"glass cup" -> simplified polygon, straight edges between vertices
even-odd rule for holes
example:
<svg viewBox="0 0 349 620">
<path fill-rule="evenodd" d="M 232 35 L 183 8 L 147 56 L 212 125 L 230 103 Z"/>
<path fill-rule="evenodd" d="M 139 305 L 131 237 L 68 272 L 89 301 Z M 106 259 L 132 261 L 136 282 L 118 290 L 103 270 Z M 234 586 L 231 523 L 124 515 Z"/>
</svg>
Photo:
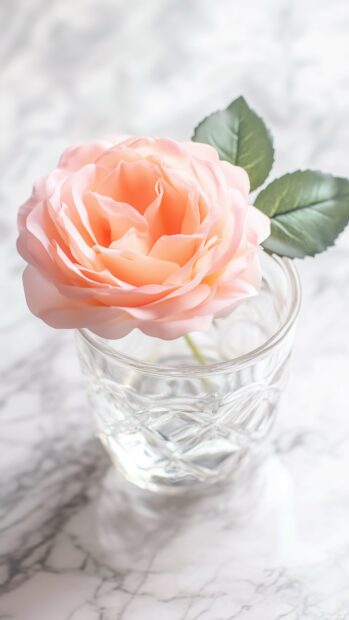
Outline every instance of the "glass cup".
<svg viewBox="0 0 349 620">
<path fill-rule="evenodd" d="M 153 491 L 172 493 L 182 490 L 203 488 L 234 474 L 265 442 L 275 418 L 280 397 L 285 385 L 288 364 L 293 344 L 295 323 L 300 305 L 300 286 L 297 272 L 292 261 L 262 252 L 263 285 L 259 294 L 244 301 L 226 318 L 216 320 L 209 331 L 190 334 L 191 341 L 204 359 L 204 365 L 198 361 L 185 338 L 168 341 L 148 337 L 137 330 L 120 340 L 105 340 L 84 329 L 77 331 L 78 351 L 90 398 L 99 436 L 117 469 L 130 481 L 139 487 Z"/>
</svg>

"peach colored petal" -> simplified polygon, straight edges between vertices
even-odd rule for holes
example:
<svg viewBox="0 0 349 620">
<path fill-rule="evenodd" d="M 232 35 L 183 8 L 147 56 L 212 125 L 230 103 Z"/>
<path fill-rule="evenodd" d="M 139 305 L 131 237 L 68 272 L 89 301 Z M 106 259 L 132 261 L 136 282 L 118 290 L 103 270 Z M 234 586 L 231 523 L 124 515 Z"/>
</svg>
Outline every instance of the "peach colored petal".
<svg viewBox="0 0 349 620">
<path fill-rule="evenodd" d="M 253 206 L 250 206 L 248 212 L 248 230 L 247 234 L 249 242 L 256 246 L 262 243 L 270 234 L 270 219 L 263 213 L 259 210 Z"/>
<path fill-rule="evenodd" d="M 191 168 L 192 174 L 196 182 L 196 186 L 201 194 L 204 196 L 205 203 L 209 205 L 215 204 L 215 208 L 207 211 L 212 216 L 218 215 L 221 211 L 229 203 L 229 187 L 224 173 L 221 168 L 221 162 L 216 163 L 205 160 L 201 161 L 195 158 L 193 158 L 191 162 Z M 230 189 L 235 189 L 233 185 Z"/>
<path fill-rule="evenodd" d="M 141 327 L 137 321 L 129 317 L 130 316 L 126 313 L 123 314 L 114 318 L 115 319 L 106 320 L 103 322 L 89 326 L 90 331 L 103 338 L 108 339 L 116 339 L 124 337 L 128 334 L 134 329 Z"/>
<path fill-rule="evenodd" d="M 178 265 L 172 262 L 159 260 L 130 251 L 126 252 L 102 248 L 98 248 L 100 252 L 99 257 L 101 262 L 115 275 L 122 280 L 135 286 L 139 286 L 147 284 L 161 284 L 173 273 L 178 269 Z"/>
<path fill-rule="evenodd" d="M 165 234 L 174 235 L 181 232 L 183 219 L 184 217 L 187 205 L 187 196 L 185 192 L 183 192 L 181 187 L 174 187 L 169 183 L 163 179 L 158 181 L 159 190 L 161 189 L 162 196 L 157 215 L 163 224 Z"/>
<path fill-rule="evenodd" d="M 201 221 L 201 214 L 204 218 L 205 214 L 205 210 L 202 201 L 201 197 L 195 187 L 194 187 L 188 191 L 185 209 L 181 225 L 181 234 L 193 234 L 198 231 Z"/>
<path fill-rule="evenodd" d="M 210 145 L 203 143 L 188 141 L 183 143 L 187 151 L 188 151 L 193 155 L 200 160 L 205 160 L 209 161 L 218 162 L 219 158 L 217 151 Z"/>
<path fill-rule="evenodd" d="M 149 303 L 140 307 L 124 307 L 123 309 L 128 311 L 131 316 L 140 320 L 155 320 L 161 318 L 165 318 L 170 314 L 176 314 L 190 311 L 196 314 L 196 308 L 200 306 L 209 296 L 211 292 L 210 287 L 204 284 L 199 284 L 198 286 L 185 295 L 180 295 L 176 297 L 169 297 Z"/>
<path fill-rule="evenodd" d="M 130 162 L 121 161 L 118 165 L 116 169 L 112 170 L 108 176 L 106 176 L 98 188 L 98 193 L 108 196 L 119 202 L 127 203 L 134 206 L 142 215 L 151 202 L 156 198 L 155 187 L 158 176 L 158 170 L 152 165 L 147 162 L 142 161 Z"/>
<path fill-rule="evenodd" d="M 103 323 L 121 313 L 114 308 L 109 308 L 105 306 L 96 306 L 86 303 L 82 304 L 81 300 L 73 300 L 60 294 L 53 284 L 41 275 L 37 270 L 30 266 L 27 266 L 23 274 L 23 280 L 27 303 L 32 313 L 41 318 L 52 327 L 61 328 L 92 327 L 96 323 Z"/>
<path fill-rule="evenodd" d="M 59 168 L 71 172 L 79 170 L 87 164 L 94 163 L 100 155 L 113 146 L 112 143 L 105 141 L 98 141 L 90 143 L 73 145 L 65 150 L 61 156 L 58 165 Z"/>
<path fill-rule="evenodd" d="M 79 286 L 79 291 L 81 287 L 89 287 L 89 295 L 91 295 L 91 287 L 98 288 L 103 287 L 103 288 L 115 286 L 115 279 L 107 270 L 99 271 L 82 267 L 72 260 L 55 241 L 52 253 L 54 257 L 55 263 L 59 268 L 61 273 L 65 275 L 65 281 L 71 286 Z"/>
<path fill-rule="evenodd" d="M 143 233 L 147 233 L 148 229 L 148 224 L 146 218 L 139 213 L 136 208 L 127 203 L 119 202 L 108 196 L 104 196 L 94 192 L 90 192 L 89 197 L 93 202 L 90 203 L 91 209 L 95 206 L 95 211 L 102 215 L 103 220 L 108 222 L 111 239 L 116 240 L 123 236 L 128 231 L 130 227 L 134 228 Z"/>
<path fill-rule="evenodd" d="M 22 221 L 21 229 L 21 233 L 17 241 L 17 248 L 22 257 L 29 263 L 35 266 L 41 271 L 53 279 L 60 279 L 60 272 L 56 265 L 52 256 L 52 249 L 55 238 L 59 238 L 50 222 L 46 212 L 45 205 L 39 202 L 34 209 L 26 215 L 26 219 Z M 62 246 L 64 246 L 64 241 L 60 240 Z"/>
<path fill-rule="evenodd" d="M 185 265 L 195 253 L 202 239 L 201 235 L 190 235 L 176 234 L 174 235 L 164 235 L 157 240 L 149 253 L 149 256 L 171 262 L 175 262 L 180 266 Z"/>
<path fill-rule="evenodd" d="M 213 317 L 212 315 L 202 316 L 196 316 L 188 318 L 183 318 L 177 315 L 178 316 L 170 316 L 158 321 L 150 321 L 140 322 L 138 326 L 144 333 L 152 337 L 156 337 L 161 339 L 172 340 L 194 331 L 206 331 L 211 327 Z"/>
<path fill-rule="evenodd" d="M 192 176 L 191 165 L 192 161 L 190 159 L 190 164 L 186 169 L 182 170 L 171 168 L 162 170 L 163 175 L 161 181 L 166 182 L 166 184 L 175 190 L 179 195 L 183 204 L 184 210 L 183 216 L 185 216 L 189 203 L 194 199 L 196 199 L 196 204 L 199 214 L 200 221 L 201 223 L 210 211 L 209 205 L 206 200 L 207 196 L 204 195 L 202 186 L 200 187 L 196 178 Z M 200 162 L 204 165 L 205 162 Z"/>
<path fill-rule="evenodd" d="M 110 244 L 109 248 L 115 250 L 129 250 L 134 251 L 140 254 L 147 255 L 151 246 L 149 238 L 145 233 L 141 233 L 134 228 L 129 228 L 124 234 Z"/>
<path fill-rule="evenodd" d="M 68 244 L 73 255 L 78 263 L 90 267 L 94 265 L 96 254 L 94 250 L 85 240 L 81 233 L 81 229 L 77 228 L 69 216 L 69 210 L 67 206 L 63 204 L 60 216 L 61 225 L 64 227 L 67 235 Z"/>
<path fill-rule="evenodd" d="M 110 170 L 116 169 L 121 162 L 135 162 L 144 160 L 141 155 L 134 149 L 129 148 L 129 144 L 130 140 L 128 139 L 118 144 L 113 146 L 102 153 L 96 160 L 96 165 L 99 167 Z"/>
<path fill-rule="evenodd" d="M 226 161 L 221 161 L 220 166 L 227 180 L 230 187 L 233 187 L 241 192 L 244 197 L 247 198 L 249 194 L 250 190 L 250 183 L 248 175 L 244 169 L 238 166 L 233 165 Z"/>
<path fill-rule="evenodd" d="M 85 193 L 90 191 L 94 185 L 96 173 L 95 165 L 86 165 L 71 177 L 70 187 L 68 191 L 70 195 L 66 197 L 64 189 L 68 189 L 62 187 L 61 198 L 65 203 L 70 205 L 72 204 L 79 217 L 81 224 L 78 222 L 78 227 L 87 231 L 90 237 L 90 239 L 96 243 L 97 241 L 93 228 L 90 221 L 89 213 L 84 202 Z"/>
<path fill-rule="evenodd" d="M 160 187 L 158 180 L 155 187 L 156 196 L 152 203 L 150 203 L 144 213 L 144 217 L 147 222 L 150 237 L 154 240 L 158 239 L 160 237 L 166 233 L 166 228 L 165 223 L 162 217 L 161 204 L 162 203 L 163 191 L 162 187 Z"/>
<path fill-rule="evenodd" d="M 84 195 L 84 204 L 87 211 L 89 220 L 93 233 L 93 239 L 95 239 L 97 244 L 107 246 L 110 244 L 112 235 L 111 230 L 111 222 L 108 213 L 102 208 L 97 194 L 92 191 L 87 191 Z M 102 197 L 109 201 L 106 197 Z"/>
<path fill-rule="evenodd" d="M 142 159 L 152 159 L 152 161 L 158 161 L 162 164 L 166 162 L 167 167 L 177 167 L 178 165 L 183 166 L 183 160 L 185 161 L 188 157 L 188 151 L 183 144 L 177 142 L 169 138 L 134 137 L 123 143 L 130 149 L 137 152 Z"/>
</svg>

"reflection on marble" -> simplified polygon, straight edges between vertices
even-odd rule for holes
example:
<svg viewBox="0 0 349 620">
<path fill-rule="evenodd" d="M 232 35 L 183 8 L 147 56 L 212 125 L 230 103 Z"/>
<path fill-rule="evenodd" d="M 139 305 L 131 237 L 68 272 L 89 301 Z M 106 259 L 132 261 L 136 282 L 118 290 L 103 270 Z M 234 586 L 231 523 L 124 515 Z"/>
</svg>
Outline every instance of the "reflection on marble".
<svg viewBox="0 0 349 620">
<path fill-rule="evenodd" d="M 349 441 L 348 390 L 349 316 L 348 231 L 328 254 L 300 264 L 304 295 L 291 376 L 273 438 L 274 453 L 256 475 L 201 498 L 158 500 L 133 489 L 108 470 L 108 461 L 94 435 L 70 333 L 51 331 L 27 313 L 20 282 L 21 263 L 14 250 L 16 209 L 29 193 L 33 179 L 51 168 L 63 147 L 73 141 L 122 131 L 186 137 L 197 120 L 242 91 L 272 126 L 279 155 L 274 174 L 299 166 L 327 169 L 338 174 L 348 174 L 349 110 L 348 48 L 349 4 L 341 0 L 219 0 L 133 1 L 4 0 L 0 6 L 3 33 L 0 42 L 1 81 L 0 108 L 2 120 L 0 210 L 1 257 L 0 284 L 1 385 L 0 440 L 0 620 L 199 620 L 278 620 L 347 620 L 349 616 Z"/>
</svg>

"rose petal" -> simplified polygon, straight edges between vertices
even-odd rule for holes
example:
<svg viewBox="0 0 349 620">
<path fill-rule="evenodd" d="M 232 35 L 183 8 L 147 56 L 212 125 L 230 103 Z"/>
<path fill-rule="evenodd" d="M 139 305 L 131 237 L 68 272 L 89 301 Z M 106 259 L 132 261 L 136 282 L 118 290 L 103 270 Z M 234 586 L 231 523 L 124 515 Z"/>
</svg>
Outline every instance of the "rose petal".
<svg viewBox="0 0 349 620">
<path fill-rule="evenodd" d="M 172 262 L 182 266 L 186 264 L 196 251 L 202 240 L 202 236 L 198 235 L 190 235 L 177 234 L 173 235 L 164 235 L 158 239 L 150 251 L 149 256 L 163 260 Z"/>
<path fill-rule="evenodd" d="M 98 141 L 90 143 L 73 145 L 66 149 L 61 156 L 58 165 L 58 167 L 66 171 L 72 172 L 80 169 L 87 164 L 94 163 L 100 155 L 108 149 L 112 147 L 112 143 L 105 141 Z"/>
<path fill-rule="evenodd" d="M 97 190 L 99 194 L 103 194 L 112 198 L 118 202 L 126 203 L 136 208 L 142 215 L 148 206 L 156 197 L 155 187 L 159 173 L 156 167 L 145 161 L 127 162 L 121 161 L 116 169 L 112 170 L 110 174 L 104 178 Z"/>
<path fill-rule="evenodd" d="M 139 286 L 147 284 L 161 284 L 172 274 L 178 269 L 178 264 L 168 261 L 164 261 L 147 256 L 131 251 L 114 250 L 99 247 L 99 259 L 115 276 L 135 286 Z"/>
</svg>

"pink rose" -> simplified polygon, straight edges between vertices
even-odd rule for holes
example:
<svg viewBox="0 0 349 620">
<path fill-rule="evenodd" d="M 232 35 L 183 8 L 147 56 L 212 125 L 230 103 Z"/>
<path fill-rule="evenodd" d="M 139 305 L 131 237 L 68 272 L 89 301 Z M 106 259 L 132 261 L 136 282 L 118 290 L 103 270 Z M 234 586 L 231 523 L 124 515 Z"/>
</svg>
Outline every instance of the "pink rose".
<svg viewBox="0 0 349 620">
<path fill-rule="evenodd" d="M 36 183 L 31 198 L 20 208 L 18 250 L 28 263 L 23 276 L 27 302 L 32 312 L 55 328 L 87 328 L 105 338 L 121 338 L 136 327 L 149 335 L 167 339 L 176 338 L 189 332 L 209 328 L 213 318 L 225 316 L 242 300 L 257 293 L 261 283 L 261 273 L 257 250 L 270 231 L 269 219 L 248 203 L 249 179 L 244 170 L 219 159 L 213 147 L 192 142 L 179 143 L 168 139 L 122 137 L 113 142 L 104 141 L 74 146 L 64 151 L 56 170 Z"/>
</svg>

